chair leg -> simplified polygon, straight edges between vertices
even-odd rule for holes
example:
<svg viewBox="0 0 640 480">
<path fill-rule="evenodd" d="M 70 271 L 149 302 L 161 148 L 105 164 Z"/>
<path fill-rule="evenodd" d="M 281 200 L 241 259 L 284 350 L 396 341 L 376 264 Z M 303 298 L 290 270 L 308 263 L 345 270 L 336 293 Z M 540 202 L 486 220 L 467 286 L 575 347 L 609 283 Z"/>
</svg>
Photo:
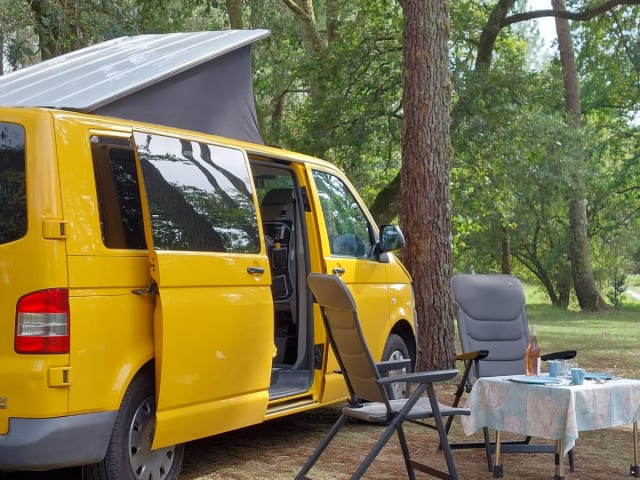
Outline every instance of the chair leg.
<svg viewBox="0 0 640 480">
<path fill-rule="evenodd" d="M 334 424 L 324 439 L 311 456 L 296 476 L 294 480 L 303 480 L 307 474 L 335 436 L 340 429 L 346 422 L 348 418 L 345 414 L 341 414 L 338 420 Z"/>
<path fill-rule="evenodd" d="M 415 473 L 411 463 L 410 453 L 409 450 L 408 445 L 402 424 L 400 424 L 396 430 L 399 440 L 403 454 L 408 475 L 409 480 L 415 480 Z"/>
<path fill-rule="evenodd" d="M 365 472 L 396 430 L 397 430 L 399 421 L 397 421 L 398 417 L 395 417 L 391 423 L 386 428 L 373 447 L 351 477 L 351 480 L 359 480 Z"/>
<path fill-rule="evenodd" d="M 436 395 L 435 390 L 432 384 L 427 385 L 427 390 L 434 418 L 438 432 L 441 447 L 445 457 L 450 480 L 457 480 L 457 472 L 451 449 L 449 444 L 447 432 L 445 424 L 441 415 Z"/>
</svg>

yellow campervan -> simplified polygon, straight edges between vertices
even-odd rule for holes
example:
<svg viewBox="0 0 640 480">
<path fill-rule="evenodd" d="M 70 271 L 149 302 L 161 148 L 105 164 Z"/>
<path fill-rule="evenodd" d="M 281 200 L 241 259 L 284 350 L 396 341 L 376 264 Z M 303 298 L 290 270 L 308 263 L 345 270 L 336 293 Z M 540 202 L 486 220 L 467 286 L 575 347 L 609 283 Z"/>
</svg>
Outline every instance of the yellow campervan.
<svg viewBox="0 0 640 480">
<path fill-rule="evenodd" d="M 29 106 L 0 108 L 0 467 L 0 471 L 49 469 L 83 465 L 85 480 L 177 479 L 185 442 L 341 401 L 347 392 L 328 345 L 318 310 L 304 280 L 310 271 L 340 274 L 354 293 L 370 348 L 378 359 L 415 358 L 416 347 L 413 299 L 409 275 L 391 252 L 404 244 L 396 226 L 377 228 L 349 181 L 330 163 L 280 149 L 187 130 L 105 116 Z"/>
</svg>

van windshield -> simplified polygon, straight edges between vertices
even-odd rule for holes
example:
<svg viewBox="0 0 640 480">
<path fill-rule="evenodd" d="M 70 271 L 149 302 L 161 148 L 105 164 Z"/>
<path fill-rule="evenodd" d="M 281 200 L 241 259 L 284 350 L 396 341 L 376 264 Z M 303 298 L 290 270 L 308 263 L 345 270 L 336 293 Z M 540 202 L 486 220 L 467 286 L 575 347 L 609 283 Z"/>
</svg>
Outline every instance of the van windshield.
<svg viewBox="0 0 640 480">
<path fill-rule="evenodd" d="M 25 235 L 27 230 L 26 188 L 25 175 L 25 131 L 21 125 L 0 122 L 0 244 L 6 243 L 17 240 Z"/>
</svg>

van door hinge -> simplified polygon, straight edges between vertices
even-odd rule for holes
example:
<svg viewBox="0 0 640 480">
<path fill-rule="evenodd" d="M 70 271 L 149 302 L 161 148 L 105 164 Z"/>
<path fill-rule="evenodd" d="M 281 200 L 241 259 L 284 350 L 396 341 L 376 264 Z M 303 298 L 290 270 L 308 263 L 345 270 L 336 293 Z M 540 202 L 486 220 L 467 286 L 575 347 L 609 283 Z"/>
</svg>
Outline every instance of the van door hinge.
<svg viewBox="0 0 640 480">
<path fill-rule="evenodd" d="M 66 230 L 66 226 L 68 222 L 63 220 L 57 219 L 43 219 L 43 237 L 47 239 L 65 239 L 67 236 Z"/>
<path fill-rule="evenodd" d="M 71 367 L 69 366 L 67 367 L 53 367 L 49 368 L 48 373 L 48 387 L 65 387 L 71 385 Z"/>
<path fill-rule="evenodd" d="M 324 346 L 323 344 L 319 344 L 314 346 L 314 369 L 319 370 L 321 370 L 323 365 L 324 351 Z"/>
</svg>

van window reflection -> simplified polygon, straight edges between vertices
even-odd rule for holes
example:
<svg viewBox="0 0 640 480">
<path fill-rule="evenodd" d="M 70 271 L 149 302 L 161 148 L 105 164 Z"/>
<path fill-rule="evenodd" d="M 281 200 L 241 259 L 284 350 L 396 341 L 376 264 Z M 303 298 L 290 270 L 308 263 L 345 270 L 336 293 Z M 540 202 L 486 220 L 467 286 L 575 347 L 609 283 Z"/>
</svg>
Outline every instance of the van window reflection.
<svg viewBox="0 0 640 480">
<path fill-rule="evenodd" d="M 141 164 L 151 219 L 154 248 L 161 250 L 212 251 L 242 253 L 259 253 L 259 245 L 257 221 L 248 167 L 241 150 L 171 137 L 136 132 L 134 136 Z"/>
<path fill-rule="evenodd" d="M 330 244 L 330 251 L 332 255 L 345 257 L 364 258 L 370 258 L 374 243 L 371 226 L 367 218 L 345 183 L 337 177 L 326 172 L 314 170 L 313 176 L 321 204 Z"/>
<path fill-rule="evenodd" d="M 19 239 L 26 235 L 27 227 L 27 210 L 25 172 L 25 131 L 23 127 L 17 124 L 0 122 L 0 243 L 5 243 Z"/>
</svg>

